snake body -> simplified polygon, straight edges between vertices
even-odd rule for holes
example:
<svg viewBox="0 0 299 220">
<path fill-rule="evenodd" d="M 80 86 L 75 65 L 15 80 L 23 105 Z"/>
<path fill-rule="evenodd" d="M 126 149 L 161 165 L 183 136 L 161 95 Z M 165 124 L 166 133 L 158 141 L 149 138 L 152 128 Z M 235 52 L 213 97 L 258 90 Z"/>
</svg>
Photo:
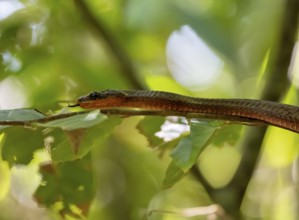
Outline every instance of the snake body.
<svg viewBox="0 0 299 220">
<path fill-rule="evenodd" d="M 263 124 L 272 125 L 293 131 L 299 133 L 299 107 L 280 103 L 262 100 L 244 99 L 211 99 L 190 97 L 168 92 L 140 90 L 104 90 L 106 91 L 94 92 L 81 97 L 77 101 L 77 105 L 87 109 L 104 109 L 127 108 L 136 108 L 143 110 L 159 111 L 166 115 L 186 115 L 196 113 L 204 115 L 208 115 L 209 118 L 219 118 L 230 121 L 233 120 L 251 122 L 260 122 Z"/>
</svg>

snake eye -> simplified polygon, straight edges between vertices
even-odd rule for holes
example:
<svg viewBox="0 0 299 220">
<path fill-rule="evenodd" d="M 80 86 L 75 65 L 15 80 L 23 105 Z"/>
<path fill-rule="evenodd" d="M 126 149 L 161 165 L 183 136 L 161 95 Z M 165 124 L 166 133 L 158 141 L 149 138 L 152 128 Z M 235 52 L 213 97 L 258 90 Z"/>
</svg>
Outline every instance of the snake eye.
<svg viewBox="0 0 299 220">
<path fill-rule="evenodd" d="M 98 93 L 97 92 L 93 92 L 89 94 L 89 98 L 93 100 L 97 99 L 98 97 Z"/>
</svg>

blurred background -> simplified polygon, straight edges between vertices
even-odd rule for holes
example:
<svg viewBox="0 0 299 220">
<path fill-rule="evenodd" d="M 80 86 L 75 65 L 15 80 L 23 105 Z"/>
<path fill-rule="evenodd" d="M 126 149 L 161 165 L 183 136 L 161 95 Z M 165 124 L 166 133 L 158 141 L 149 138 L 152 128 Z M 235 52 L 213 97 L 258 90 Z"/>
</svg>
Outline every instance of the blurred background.
<svg viewBox="0 0 299 220">
<path fill-rule="evenodd" d="M 285 29 L 287 2 L 293 1 L 251 0 L 244 1 L 230 0 L 221 1 L 211 0 L 202 1 L 190 0 L 85 0 L 52 1 L 48 0 L 0 0 L 0 109 L 33 108 L 45 112 L 57 112 L 64 107 L 57 102 L 63 100 L 74 101 L 78 97 L 92 91 L 108 89 L 147 89 L 168 91 L 193 96 L 215 98 L 264 98 L 265 87 L 272 94 L 280 94 L 278 101 L 298 105 L 297 87 L 299 83 L 299 57 L 295 43 L 298 39 L 298 27 L 290 25 Z M 200 182 L 191 173 L 174 186 L 163 190 L 161 186 L 169 161 L 169 150 L 165 144 L 164 154 L 155 146 L 150 146 L 149 140 L 135 128 L 143 117 L 131 117 L 124 119 L 107 140 L 96 147 L 82 160 L 65 163 L 60 172 L 74 174 L 58 180 L 56 188 L 48 189 L 47 195 L 56 195 L 49 200 L 38 201 L 33 195 L 44 182 L 39 168 L 40 164 L 51 159 L 39 134 L 46 134 L 43 130 L 28 132 L 22 128 L 10 132 L 5 129 L 0 138 L 2 152 L 6 153 L 10 148 L 21 156 L 29 151 L 33 153 L 26 162 L 8 161 L 3 157 L 0 164 L 0 219 L 59 219 L 63 216 L 68 219 L 164 219 L 218 219 L 217 215 L 197 212 L 187 215 L 189 208 L 208 206 L 215 203 Z M 242 200 L 241 211 L 245 219 L 298 219 L 298 134 L 271 127 L 257 147 L 261 152 L 253 177 Z M 199 158 L 198 167 L 210 185 L 216 188 L 225 187 L 233 176 L 241 159 L 244 146 L 249 143 L 245 137 L 249 128 L 242 127 L 241 138 L 234 144 L 227 142 L 225 146 L 207 148 Z M 68 191 L 67 184 L 77 179 L 86 178 L 89 194 L 77 199 L 70 187 L 69 198 L 62 198 L 59 193 Z M 279 72 L 280 77 L 266 78 Z M 69 207 L 67 213 L 62 212 L 65 206 Z M 283 38 L 285 31 L 290 38 Z"/>
</svg>

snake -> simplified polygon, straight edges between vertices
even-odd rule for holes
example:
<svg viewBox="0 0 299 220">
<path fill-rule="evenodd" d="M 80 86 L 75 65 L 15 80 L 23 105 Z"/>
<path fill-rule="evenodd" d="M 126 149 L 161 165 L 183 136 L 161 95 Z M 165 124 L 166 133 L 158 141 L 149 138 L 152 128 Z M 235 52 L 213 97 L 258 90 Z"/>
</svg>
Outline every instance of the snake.
<svg viewBox="0 0 299 220">
<path fill-rule="evenodd" d="M 174 115 L 189 117 L 201 116 L 205 118 L 226 120 L 229 121 L 235 121 L 246 124 L 253 125 L 269 125 L 278 127 L 299 133 L 299 107 L 272 101 L 251 99 L 235 99 L 207 98 L 202 98 L 187 96 L 169 92 L 148 90 L 121 90 L 110 89 L 97 92 L 92 92 L 77 99 L 76 104 L 71 106 L 79 106 L 84 109 L 99 109 L 103 110 L 108 109 L 136 109 L 146 112 L 156 112 L 162 115 Z"/>
</svg>

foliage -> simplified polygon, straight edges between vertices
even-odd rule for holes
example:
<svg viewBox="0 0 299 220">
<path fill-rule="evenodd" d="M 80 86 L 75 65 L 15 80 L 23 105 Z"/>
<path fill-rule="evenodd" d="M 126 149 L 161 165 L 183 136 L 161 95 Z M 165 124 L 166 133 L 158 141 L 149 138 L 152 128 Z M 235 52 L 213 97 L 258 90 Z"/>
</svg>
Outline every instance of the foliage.
<svg viewBox="0 0 299 220">
<path fill-rule="evenodd" d="M 276 128 L 270 128 L 263 143 L 265 152 L 261 157 L 260 166 L 256 165 L 257 155 L 242 153 L 248 143 L 246 127 L 221 121 L 201 119 L 167 118 L 160 116 L 146 116 L 124 117 L 103 114 L 98 110 L 84 112 L 81 108 L 69 108 L 61 104 L 61 100 L 75 101 L 80 95 L 93 91 L 112 88 L 164 90 L 192 96 L 211 97 L 236 97 L 259 98 L 264 84 L 269 83 L 264 79 L 279 58 L 281 28 L 279 24 L 284 20 L 283 2 L 263 1 L 181 1 L 95 0 L 83 1 L 79 0 L 54 2 L 49 0 L 25 1 L 0 1 L 0 8 L 12 3 L 15 10 L 5 18 L 0 12 L 0 53 L 2 60 L 0 68 L 0 133 L 0 219 L 131 219 L 205 219 L 205 216 L 225 218 L 230 214 L 237 219 L 241 213 L 249 218 L 268 219 L 278 219 L 282 216 L 296 220 L 298 208 L 291 205 L 298 202 L 295 179 L 286 175 L 292 168 L 298 155 L 298 135 Z M 183 30 L 175 31 L 186 24 L 192 27 L 205 45 L 220 61 L 222 69 L 209 85 L 203 84 L 195 88 L 179 81 L 180 77 L 191 77 L 187 71 L 197 66 L 203 67 L 208 59 L 207 55 L 195 65 L 186 67 L 186 62 L 192 60 L 193 54 L 184 55 L 183 42 L 177 42 L 179 50 L 173 58 L 165 57 L 165 52 L 170 43 L 166 40 L 175 33 L 184 39 Z M 179 64 L 183 76 L 176 77 L 168 68 L 182 55 L 187 61 Z M 296 92 L 291 89 L 281 99 L 291 104 L 296 104 Z M 236 170 L 244 162 L 257 172 L 251 179 L 251 172 Z M 261 142 L 249 147 L 260 153 Z M 162 130 L 170 122 L 170 131 Z M 187 41 L 188 51 L 192 52 L 192 48 Z M 214 203 L 219 203 L 219 207 L 209 206 Z M 253 186 L 247 188 L 250 178 Z M 243 200 L 244 208 L 239 211 Z M 246 188 L 250 196 L 245 194 Z"/>
</svg>

